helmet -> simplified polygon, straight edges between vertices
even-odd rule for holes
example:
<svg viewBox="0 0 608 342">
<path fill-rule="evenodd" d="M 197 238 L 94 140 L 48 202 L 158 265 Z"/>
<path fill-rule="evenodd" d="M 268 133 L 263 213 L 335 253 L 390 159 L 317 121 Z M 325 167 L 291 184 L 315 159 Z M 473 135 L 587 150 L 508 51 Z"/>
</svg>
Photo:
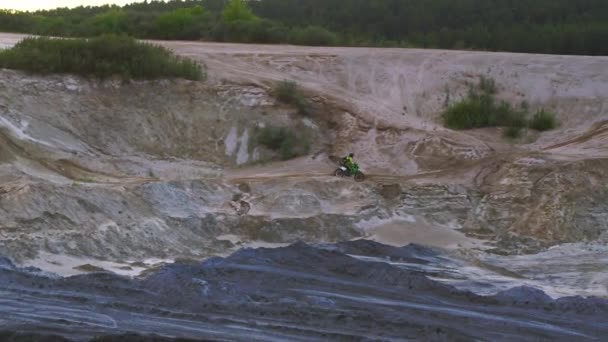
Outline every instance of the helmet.
<svg viewBox="0 0 608 342">
<path fill-rule="evenodd" d="M 353 158 L 351 157 L 354 157 L 354 153 L 350 153 L 349 156 L 349 157 Z"/>
</svg>

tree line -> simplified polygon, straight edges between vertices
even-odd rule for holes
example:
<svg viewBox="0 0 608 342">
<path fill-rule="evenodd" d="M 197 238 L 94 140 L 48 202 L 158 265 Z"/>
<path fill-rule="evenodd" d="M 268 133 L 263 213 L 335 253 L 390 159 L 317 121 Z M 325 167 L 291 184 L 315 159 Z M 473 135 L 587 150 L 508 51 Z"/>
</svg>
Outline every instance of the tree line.
<svg viewBox="0 0 608 342">
<path fill-rule="evenodd" d="M 608 55 L 608 1 L 604 0 L 457 0 L 259 0 L 255 1 L 237 0 L 174 0 L 169 2 L 149 1 L 122 6 L 109 6 L 66 8 L 28 13 L 24 12 L 0 11 L 0 30 L 5 31 L 76 37 L 85 37 L 111 33 L 153 39 L 176 39 L 258 43 L 284 43 L 309 45 L 382 46 L 483 50 L 540 53 L 593 55 Z"/>
</svg>

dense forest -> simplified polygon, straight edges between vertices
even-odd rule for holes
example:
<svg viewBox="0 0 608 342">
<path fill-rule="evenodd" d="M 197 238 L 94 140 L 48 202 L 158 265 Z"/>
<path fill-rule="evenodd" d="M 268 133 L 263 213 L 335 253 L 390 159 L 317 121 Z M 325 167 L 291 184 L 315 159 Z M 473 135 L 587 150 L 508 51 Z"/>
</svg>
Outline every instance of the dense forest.
<svg viewBox="0 0 608 342">
<path fill-rule="evenodd" d="M 106 33 L 125 34 L 141 38 L 178 39 L 262 43 L 284 43 L 308 45 L 392 46 L 565 54 L 608 55 L 608 0 L 598 0 L 370 0 L 176 0 L 168 2 L 149 1 L 127 5 L 123 7 L 113 6 L 67 8 L 29 13 L 8 11 L 0 11 L 0 31 L 31 33 L 64 36 L 94 36 Z"/>
</svg>

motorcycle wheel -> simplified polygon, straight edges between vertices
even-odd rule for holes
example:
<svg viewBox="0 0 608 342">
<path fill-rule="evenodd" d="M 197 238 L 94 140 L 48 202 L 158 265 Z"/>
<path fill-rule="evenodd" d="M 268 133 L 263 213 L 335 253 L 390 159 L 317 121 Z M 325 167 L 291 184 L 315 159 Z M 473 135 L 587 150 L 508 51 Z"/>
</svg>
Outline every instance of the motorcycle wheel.
<svg viewBox="0 0 608 342">
<path fill-rule="evenodd" d="M 355 173 L 354 180 L 357 182 L 361 182 L 365 180 L 365 175 L 361 172 L 360 172 L 356 174 Z"/>
<path fill-rule="evenodd" d="M 334 172 L 334 174 L 335 176 L 340 177 L 344 177 L 348 176 L 346 172 L 339 168 Z"/>
<path fill-rule="evenodd" d="M 244 201 L 240 201 L 240 207 L 238 208 L 237 213 L 240 217 L 241 216 L 248 214 L 251 209 L 251 205 L 248 202 Z"/>
</svg>

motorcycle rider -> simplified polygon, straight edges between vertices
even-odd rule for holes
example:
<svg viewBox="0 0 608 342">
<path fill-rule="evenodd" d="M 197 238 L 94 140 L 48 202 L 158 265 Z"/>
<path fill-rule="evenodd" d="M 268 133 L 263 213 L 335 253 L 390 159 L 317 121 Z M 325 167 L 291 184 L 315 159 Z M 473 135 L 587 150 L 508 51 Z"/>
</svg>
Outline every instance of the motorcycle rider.
<svg viewBox="0 0 608 342">
<path fill-rule="evenodd" d="M 354 161 L 354 153 L 349 153 L 349 155 L 343 158 L 342 161 L 342 165 L 347 168 L 350 173 L 352 169 L 353 171 L 353 167 L 356 165 Z"/>
</svg>

